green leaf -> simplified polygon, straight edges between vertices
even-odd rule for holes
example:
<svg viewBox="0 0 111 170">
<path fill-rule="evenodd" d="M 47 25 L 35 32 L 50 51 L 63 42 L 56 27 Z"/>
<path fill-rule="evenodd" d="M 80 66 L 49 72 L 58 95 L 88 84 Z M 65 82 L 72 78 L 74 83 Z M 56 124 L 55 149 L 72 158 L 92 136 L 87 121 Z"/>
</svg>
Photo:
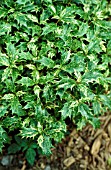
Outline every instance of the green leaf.
<svg viewBox="0 0 111 170">
<path fill-rule="evenodd" d="M 49 68 L 53 68 L 54 66 L 54 61 L 51 59 L 46 57 L 42 57 L 42 59 L 36 61 L 38 62 L 42 63 L 40 64 L 43 65 Z"/>
<path fill-rule="evenodd" d="M 11 117 L 7 116 L 8 117 L 4 118 L 3 123 L 4 126 L 10 130 L 8 131 L 14 131 L 14 129 L 16 129 L 20 127 L 22 122 L 21 123 L 21 118 L 16 116 L 9 116 Z"/>
<path fill-rule="evenodd" d="M 38 135 L 38 132 L 36 128 L 31 127 L 29 128 L 23 127 L 21 131 L 20 130 L 20 135 L 21 133 L 22 137 L 29 138 L 33 138 Z M 24 125 L 24 122 L 23 123 Z"/>
<path fill-rule="evenodd" d="M 111 96 L 101 95 L 99 95 L 100 98 L 104 105 L 110 108 L 111 110 Z"/>
<path fill-rule="evenodd" d="M 19 150 L 20 152 L 21 146 L 15 143 L 14 143 L 12 144 L 8 147 L 8 154 L 12 154 L 13 153 L 14 154 L 18 152 Z"/>
<path fill-rule="evenodd" d="M 82 130 L 82 128 L 86 125 L 87 121 L 83 116 L 80 120 L 79 118 L 79 121 L 77 123 L 77 130 Z"/>
<path fill-rule="evenodd" d="M 79 28 L 77 35 L 77 36 L 81 37 L 87 33 L 88 29 L 88 27 L 89 27 L 87 23 L 83 23 L 83 21 Z"/>
<path fill-rule="evenodd" d="M 44 2 L 48 4 L 48 3 L 52 3 L 52 0 L 42 0 L 42 2 Z"/>
<path fill-rule="evenodd" d="M 32 27 L 32 36 L 36 35 L 40 35 L 41 33 L 41 27 L 37 25 L 36 25 Z"/>
<path fill-rule="evenodd" d="M 14 136 L 15 139 L 17 143 L 20 147 L 26 147 L 24 146 L 28 145 L 28 143 L 26 139 L 22 139 L 22 138 L 18 136 Z"/>
<path fill-rule="evenodd" d="M 21 5 L 24 4 L 31 2 L 28 0 L 18 0 L 15 2 Z"/>
<path fill-rule="evenodd" d="M 23 26 L 27 27 L 27 15 L 20 12 L 17 12 L 13 14 L 14 19 L 18 21 L 16 22 L 21 25 L 19 26 Z"/>
<path fill-rule="evenodd" d="M 14 97 L 11 101 L 10 105 L 11 105 L 12 114 L 16 114 L 15 113 L 19 116 L 24 116 L 25 115 L 25 111 L 23 110 L 21 105 L 18 99 L 19 98 Z"/>
<path fill-rule="evenodd" d="M 50 155 L 51 153 L 51 148 L 54 146 L 52 146 L 50 138 L 47 136 L 40 136 L 38 139 L 38 143 L 41 149 L 42 149 L 42 153 L 46 155 Z"/>
<path fill-rule="evenodd" d="M 71 119 L 72 109 L 70 107 L 69 103 L 65 103 L 63 107 L 60 111 L 62 115 L 63 120 L 64 119 L 68 117 L 70 117 Z"/>
<path fill-rule="evenodd" d="M 34 92 L 37 96 L 39 98 L 40 91 L 41 91 L 40 87 L 36 85 L 35 87 L 34 85 Z"/>
<path fill-rule="evenodd" d="M 89 114 L 90 110 L 88 106 L 89 105 L 83 104 L 79 104 L 78 108 L 78 112 L 80 112 L 82 116 L 86 118 L 87 120 L 89 118 Z"/>
<path fill-rule="evenodd" d="M 93 129 L 94 128 L 97 129 L 95 128 L 100 128 L 100 126 L 101 124 L 99 119 L 94 117 L 93 116 L 91 120 L 89 120 L 89 123 L 93 125 Z"/>
<path fill-rule="evenodd" d="M 33 22 L 38 23 L 38 20 L 36 16 L 29 14 L 27 15 L 28 19 L 29 19 Z"/>
<path fill-rule="evenodd" d="M 9 100 L 13 99 L 14 98 L 14 94 L 5 94 L 2 99 Z"/>
<path fill-rule="evenodd" d="M 53 5 L 49 5 L 49 7 L 54 14 L 56 14 L 56 9 Z"/>
<path fill-rule="evenodd" d="M 34 59 L 33 54 L 32 56 L 30 52 L 22 52 L 20 53 L 19 54 L 19 58 L 17 59 L 22 60 L 24 61 L 25 60 L 33 60 Z"/>
<path fill-rule="evenodd" d="M 27 86 L 27 87 L 35 85 L 34 84 L 34 83 L 32 79 L 28 77 L 23 77 L 15 83 L 20 84 L 22 84 L 22 86 Z"/>
<path fill-rule="evenodd" d="M 8 10 L 4 8 L 0 8 L 0 18 L 2 18 L 3 16 L 3 18 L 7 15 L 8 11 Z"/>
<path fill-rule="evenodd" d="M 8 106 L 2 106 L 1 104 L 0 109 L 0 118 L 3 117 L 7 112 L 8 114 L 7 107 Z"/>
<path fill-rule="evenodd" d="M 50 33 L 55 31 L 57 29 L 57 25 L 53 23 L 50 23 L 44 27 L 43 26 L 43 30 L 42 35 L 46 35 Z"/>
<path fill-rule="evenodd" d="M 75 85 L 76 84 L 74 80 L 70 78 L 70 80 L 67 76 L 67 78 L 62 78 L 60 82 L 58 82 L 59 86 L 58 84 L 58 89 L 63 88 L 65 92 L 67 89 L 71 89 L 72 91 L 72 89 Z"/>
<path fill-rule="evenodd" d="M 11 31 L 11 25 L 8 23 L 2 23 L 4 24 L 0 24 L 0 37 L 2 35 L 9 34 Z"/>
<path fill-rule="evenodd" d="M 92 103 L 93 105 L 94 114 L 97 115 L 101 112 L 101 107 L 99 102 L 97 101 L 95 101 Z"/>
<path fill-rule="evenodd" d="M 34 142 L 30 144 L 30 148 L 34 148 L 33 149 L 37 148 L 37 143 Z"/>
<path fill-rule="evenodd" d="M 14 83 L 15 81 L 18 77 L 20 75 L 18 70 L 13 68 L 12 71 L 12 79 Z"/>
<path fill-rule="evenodd" d="M 6 54 L 2 54 L 1 52 L 0 57 L 0 65 L 9 66 L 10 64 L 8 56 Z"/>
<path fill-rule="evenodd" d="M 26 109 L 33 108 L 33 107 L 35 103 L 34 101 L 30 101 L 32 102 L 28 102 L 24 107 L 24 109 Z"/>
<path fill-rule="evenodd" d="M 29 164 L 32 165 L 34 164 L 36 153 L 34 149 L 30 148 L 28 149 L 27 150 L 25 156 Z"/>
<path fill-rule="evenodd" d="M 70 21 L 74 22 L 74 17 L 73 17 L 75 12 L 76 6 L 72 5 L 73 6 L 68 7 L 70 6 L 65 6 L 67 7 L 62 10 L 60 8 L 60 16 L 59 20 L 63 21 L 63 23 L 66 22 L 66 23 L 70 23 Z"/>
<path fill-rule="evenodd" d="M 6 132 L 2 127 L 2 125 L 0 125 L 0 151 L 2 154 L 2 150 L 4 146 L 4 143 L 10 143 L 10 140 Z"/>
<path fill-rule="evenodd" d="M 7 48 L 7 53 L 10 55 L 15 55 L 16 54 L 16 50 L 14 44 L 10 43 L 7 43 L 7 47 L 6 50 Z"/>
<path fill-rule="evenodd" d="M 42 135 L 40 135 L 37 140 L 39 146 L 42 148 L 42 144 L 44 139 Z"/>
<path fill-rule="evenodd" d="M 102 76 L 101 73 L 93 71 L 94 72 L 89 71 L 91 72 L 87 72 L 83 75 L 82 80 L 82 82 L 86 82 L 87 83 L 92 82 L 90 83 L 94 82 L 98 82 L 98 79 Z"/>
<path fill-rule="evenodd" d="M 107 51 L 108 55 L 111 55 L 111 47 L 110 49 L 111 45 L 111 40 L 109 41 L 108 42 L 107 47 Z"/>
</svg>

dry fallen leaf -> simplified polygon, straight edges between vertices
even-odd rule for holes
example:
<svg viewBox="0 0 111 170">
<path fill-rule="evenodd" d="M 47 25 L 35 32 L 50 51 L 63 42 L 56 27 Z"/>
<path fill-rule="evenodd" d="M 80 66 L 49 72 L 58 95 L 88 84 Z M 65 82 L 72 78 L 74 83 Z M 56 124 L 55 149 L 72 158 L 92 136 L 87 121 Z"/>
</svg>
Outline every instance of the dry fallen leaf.
<svg viewBox="0 0 111 170">
<path fill-rule="evenodd" d="M 105 140 L 106 140 L 110 139 L 108 137 L 108 135 L 104 130 L 102 134 L 102 135 Z"/>
<path fill-rule="evenodd" d="M 72 146 L 74 145 L 73 138 L 71 137 L 68 143 L 69 148 L 70 147 L 74 147 Z"/>
<path fill-rule="evenodd" d="M 75 158 L 72 156 L 70 156 L 70 157 L 64 160 L 64 165 L 67 167 L 71 166 L 75 161 Z"/>
<path fill-rule="evenodd" d="M 97 155 L 100 149 L 101 145 L 101 143 L 102 135 L 99 135 L 95 140 L 93 143 L 91 150 L 91 154 L 93 155 Z"/>
<path fill-rule="evenodd" d="M 107 125 L 111 119 L 111 114 L 109 117 L 109 114 L 104 124 L 103 128 L 105 129 L 107 126 Z"/>
<path fill-rule="evenodd" d="M 77 130 L 75 129 L 74 128 L 70 135 L 71 137 L 75 137 L 76 133 L 77 135 Z"/>
<path fill-rule="evenodd" d="M 103 129 L 97 129 L 97 130 L 94 135 L 94 139 L 96 139 L 99 135 L 103 133 Z"/>
<path fill-rule="evenodd" d="M 111 140 L 111 121 L 108 125 L 108 134 Z"/>
<path fill-rule="evenodd" d="M 88 151 L 90 150 L 90 147 L 86 144 L 85 143 L 84 149 Z"/>
<path fill-rule="evenodd" d="M 66 151 L 67 156 L 70 156 L 71 149 L 72 148 L 68 147 L 67 146 Z"/>
<path fill-rule="evenodd" d="M 110 141 L 108 148 L 108 150 L 111 154 L 111 142 Z"/>
</svg>

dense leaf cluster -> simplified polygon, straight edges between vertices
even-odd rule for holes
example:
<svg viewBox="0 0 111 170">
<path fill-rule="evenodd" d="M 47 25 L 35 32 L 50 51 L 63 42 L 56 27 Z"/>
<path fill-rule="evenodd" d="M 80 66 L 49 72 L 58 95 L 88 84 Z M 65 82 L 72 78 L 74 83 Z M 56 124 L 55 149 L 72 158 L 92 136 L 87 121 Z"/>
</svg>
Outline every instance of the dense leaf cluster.
<svg viewBox="0 0 111 170">
<path fill-rule="evenodd" d="M 95 128 L 99 126 L 98 116 L 111 108 L 111 25 L 110 17 L 111 15 L 111 7 L 106 0 L 23 0 L 1 0 L 0 7 L 0 82 L 1 80 L 0 89 L 0 148 L 1 152 L 5 143 L 10 143 L 11 141 L 15 141 L 8 149 L 9 154 L 21 150 L 26 151 L 26 157 L 30 164 L 33 164 L 36 155 L 35 148 L 37 148 L 39 153 L 50 154 L 53 141 L 59 142 L 63 137 L 66 131 L 66 125 L 65 121 L 69 116 L 76 125 L 78 129 L 82 129 L 89 121 Z M 9 137 L 15 134 L 14 140 Z"/>
</svg>

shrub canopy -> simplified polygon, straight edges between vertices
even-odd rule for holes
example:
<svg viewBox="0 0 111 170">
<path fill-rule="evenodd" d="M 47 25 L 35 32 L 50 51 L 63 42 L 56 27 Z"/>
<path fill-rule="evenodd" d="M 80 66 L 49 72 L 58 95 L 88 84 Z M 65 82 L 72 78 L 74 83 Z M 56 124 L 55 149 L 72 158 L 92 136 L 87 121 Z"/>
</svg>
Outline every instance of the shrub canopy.
<svg viewBox="0 0 111 170">
<path fill-rule="evenodd" d="M 111 17 L 111 7 L 106 0 L 44 0 L 2 0 L 0 6 L 0 82 L 1 80 L 0 89 L 0 148 L 1 152 L 5 143 L 10 143 L 11 141 L 15 141 L 8 149 L 8 153 L 14 153 L 22 148 L 26 153 L 26 157 L 30 164 L 33 164 L 36 153 L 34 149 L 37 148 L 39 153 L 47 154 L 51 154 L 52 142 L 55 141 L 60 142 L 66 131 L 66 120 L 68 117 L 76 124 L 78 129 L 82 129 L 88 122 L 92 124 L 94 128 L 99 127 L 99 123 L 98 116 L 110 109 L 111 109 L 111 26 L 111 22 L 109 18 Z M 15 134 L 14 138 L 10 139 L 11 134 Z"/>
</svg>

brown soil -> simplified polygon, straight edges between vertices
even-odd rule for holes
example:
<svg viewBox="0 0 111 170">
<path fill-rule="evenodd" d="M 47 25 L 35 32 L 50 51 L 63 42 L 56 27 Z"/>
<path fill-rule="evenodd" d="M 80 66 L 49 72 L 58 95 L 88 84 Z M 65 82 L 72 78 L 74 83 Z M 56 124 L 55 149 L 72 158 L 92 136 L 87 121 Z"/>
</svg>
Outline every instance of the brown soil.
<svg viewBox="0 0 111 170">
<path fill-rule="evenodd" d="M 13 157 L 13 164 L 7 167 L 0 166 L 0 170 L 7 170 L 5 169 L 12 170 L 111 170 L 111 116 L 109 112 L 105 115 L 100 117 L 102 124 L 101 123 L 101 128 L 99 129 L 94 130 L 91 125 L 87 125 L 82 131 L 77 131 L 76 128 L 69 128 L 71 129 L 68 129 L 72 131 L 69 136 L 68 136 L 59 144 L 52 150 L 52 155 L 48 158 L 41 156 L 35 161 L 35 165 L 32 167 L 28 168 L 26 161 L 22 157 L 22 155 L 16 155 Z M 20 168 L 20 161 L 22 162 Z M 17 161 L 19 162 L 17 166 Z M 15 160 L 16 163 L 14 163 Z"/>
</svg>

